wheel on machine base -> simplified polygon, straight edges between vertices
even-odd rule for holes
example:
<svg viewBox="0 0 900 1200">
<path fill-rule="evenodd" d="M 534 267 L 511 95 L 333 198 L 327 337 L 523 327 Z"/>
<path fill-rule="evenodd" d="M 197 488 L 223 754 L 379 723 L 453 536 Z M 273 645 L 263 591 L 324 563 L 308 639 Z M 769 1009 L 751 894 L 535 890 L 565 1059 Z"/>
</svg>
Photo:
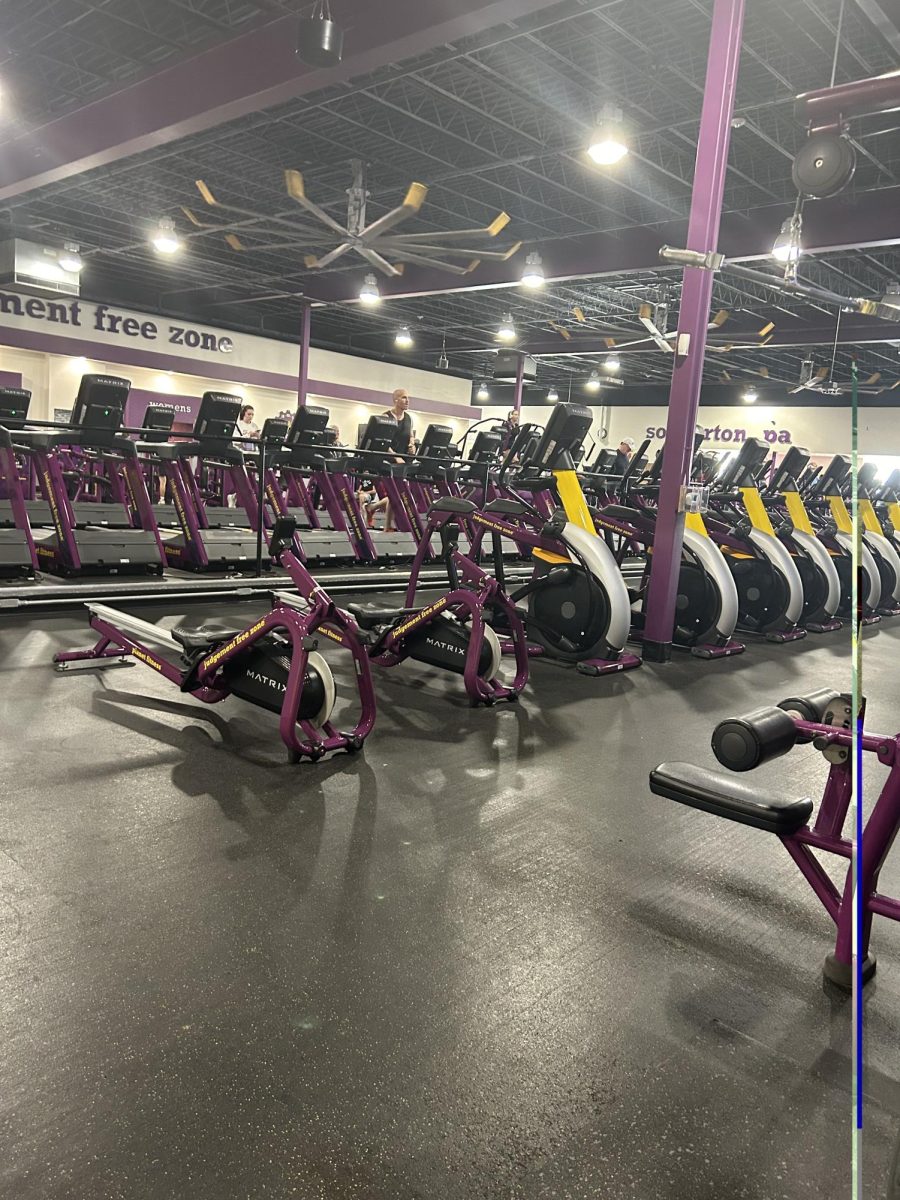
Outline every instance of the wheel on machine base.
<svg viewBox="0 0 900 1200">
<path fill-rule="evenodd" d="M 579 565 L 574 564 L 565 581 L 549 582 L 528 595 L 528 636 L 556 660 L 575 663 L 587 658 L 605 656 L 607 649 L 606 637 L 611 615 L 609 599 L 603 587 Z M 536 575 L 547 576 L 558 569 L 558 564 L 540 563 L 536 568 Z"/>
</svg>

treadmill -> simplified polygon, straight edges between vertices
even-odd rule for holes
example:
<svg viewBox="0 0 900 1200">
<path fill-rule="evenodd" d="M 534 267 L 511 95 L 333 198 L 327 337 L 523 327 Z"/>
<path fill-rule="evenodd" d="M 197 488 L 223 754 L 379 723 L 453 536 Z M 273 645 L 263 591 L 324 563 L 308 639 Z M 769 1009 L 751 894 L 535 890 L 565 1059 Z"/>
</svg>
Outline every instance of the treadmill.
<svg viewBox="0 0 900 1200">
<path fill-rule="evenodd" d="M 167 533 L 164 543 L 165 559 L 171 567 L 195 571 L 217 571 L 248 569 L 255 564 L 257 552 L 257 501 L 246 470 L 243 452 L 234 446 L 236 424 L 243 402 L 239 397 L 212 391 L 203 394 L 191 438 L 172 442 L 140 441 L 135 444 L 140 455 L 158 465 L 172 495 L 180 532 L 172 536 Z M 204 505 L 191 459 L 211 461 L 229 476 L 242 506 L 234 508 Z M 266 554 L 263 565 L 270 565 Z"/>
<path fill-rule="evenodd" d="M 37 570 L 38 562 L 11 432 L 24 424 L 31 396 L 30 390 L 3 387 L 0 391 L 0 497 L 0 578 L 33 578 Z"/>
<path fill-rule="evenodd" d="M 113 376 L 90 374 L 82 378 L 68 430 L 20 429 L 11 434 L 14 447 L 31 458 L 35 466 L 42 496 L 49 509 L 50 529 L 34 532 L 36 549 L 41 568 L 65 576 L 139 574 L 162 575 L 164 556 L 134 442 L 119 432 L 131 382 Z M 117 504 L 73 504 L 68 495 L 59 453 L 67 448 L 78 448 L 110 455 L 119 462 L 125 483 Z M 114 516 L 118 507 L 124 515 Z M 122 520 L 123 528 L 112 526 Z"/>
</svg>

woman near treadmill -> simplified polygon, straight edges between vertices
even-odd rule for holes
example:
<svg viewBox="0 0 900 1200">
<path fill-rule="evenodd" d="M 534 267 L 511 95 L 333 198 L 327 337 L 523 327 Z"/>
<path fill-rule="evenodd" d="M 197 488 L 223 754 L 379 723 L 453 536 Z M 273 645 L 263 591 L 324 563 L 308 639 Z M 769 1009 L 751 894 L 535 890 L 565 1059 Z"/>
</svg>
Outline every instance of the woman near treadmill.
<svg viewBox="0 0 900 1200">
<path fill-rule="evenodd" d="M 409 396 L 406 388 L 397 388 L 392 395 L 392 406 L 384 415 L 392 418 L 397 423 L 397 429 L 391 443 L 390 448 L 397 457 L 395 461 L 403 463 L 405 455 L 415 453 L 414 437 L 409 409 Z M 367 523 L 372 527 L 375 513 L 380 510 L 385 510 L 385 532 L 391 532 L 394 528 L 393 516 L 387 497 L 366 503 Z"/>
</svg>

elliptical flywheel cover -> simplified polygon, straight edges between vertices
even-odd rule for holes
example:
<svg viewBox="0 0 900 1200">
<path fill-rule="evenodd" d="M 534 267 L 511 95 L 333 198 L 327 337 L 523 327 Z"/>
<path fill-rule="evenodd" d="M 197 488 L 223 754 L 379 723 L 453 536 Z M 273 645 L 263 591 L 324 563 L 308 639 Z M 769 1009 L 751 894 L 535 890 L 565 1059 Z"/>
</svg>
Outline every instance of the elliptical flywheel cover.
<svg viewBox="0 0 900 1200">
<path fill-rule="evenodd" d="M 793 182 L 801 194 L 817 198 L 831 197 L 841 191 L 852 179 L 856 165 L 856 153 L 848 138 L 839 134 L 826 132 L 812 134 L 798 152 L 794 160 L 792 171 Z"/>
</svg>

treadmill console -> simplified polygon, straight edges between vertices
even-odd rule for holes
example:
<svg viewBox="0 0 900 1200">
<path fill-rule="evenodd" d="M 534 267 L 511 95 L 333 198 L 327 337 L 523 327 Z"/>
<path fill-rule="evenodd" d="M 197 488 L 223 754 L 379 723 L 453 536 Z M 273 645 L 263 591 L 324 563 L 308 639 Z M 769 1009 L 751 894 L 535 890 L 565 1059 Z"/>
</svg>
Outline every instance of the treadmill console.
<svg viewBox="0 0 900 1200">
<path fill-rule="evenodd" d="M 326 444 L 326 433 L 330 418 L 330 410 L 320 406 L 301 406 L 296 410 L 289 429 L 286 434 L 285 440 L 286 446 L 307 448 Z"/>
<path fill-rule="evenodd" d="M 214 447 L 225 449 L 231 448 L 236 434 L 236 426 L 244 401 L 239 397 L 230 394 L 208 391 L 203 394 L 197 418 L 194 425 L 193 436 L 207 448 Z"/>
<path fill-rule="evenodd" d="M 20 429 L 26 422 L 32 394 L 30 390 L 18 388 L 7 387 L 0 389 L 0 425 L 8 429 Z"/>
<path fill-rule="evenodd" d="M 147 407 L 141 427 L 143 431 L 141 440 L 148 443 L 162 443 L 167 442 L 173 427 L 175 414 L 174 406 L 157 402 L 150 402 Z"/>
<path fill-rule="evenodd" d="M 452 427 L 446 425 L 428 424 L 416 457 L 445 460 L 451 457 L 450 448 L 453 438 L 453 432 Z"/>
<path fill-rule="evenodd" d="M 361 433 L 358 449 L 364 451 L 376 453 L 385 453 L 390 451 L 393 440 L 397 432 L 397 423 L 393 418 L 385 415 L 372 415 Z"/>
<path fill-rule="evenodd" d="M 868 493 L 877 486 L 878 468 L 876 464 L 872 463 L 865 463 L 858 467 L 857 479 L 859 494 Z"/>
<path fill-rule="evenodd" d="M 559 402 L 554 407 L 543 434 L 533 451 L 529 449 L 519 455 L 521 463 L 542 470 L 572 470 L 574 463 L 574 458 L 593 422 L 592 410 L 584 406 L 568 402 Z"/>
<path fill-rule="evenodd" d="M 259 436 L 259 440 L 268 444 L 282 444 L 286 439 L 289 429 L 288 423 L 282 419 L 276 418 L 270 418 L 265 420 Z"/>
<path fill-rule="evenodd" d="M 122 425 L 124 411 L 131 385 L 129 380 L 112 376 L 90 374 L 82 377 L 71 418 L 71 423 L 75 428 L 88 431 L 93 434 L 114 435 Z"/>
</svg>

